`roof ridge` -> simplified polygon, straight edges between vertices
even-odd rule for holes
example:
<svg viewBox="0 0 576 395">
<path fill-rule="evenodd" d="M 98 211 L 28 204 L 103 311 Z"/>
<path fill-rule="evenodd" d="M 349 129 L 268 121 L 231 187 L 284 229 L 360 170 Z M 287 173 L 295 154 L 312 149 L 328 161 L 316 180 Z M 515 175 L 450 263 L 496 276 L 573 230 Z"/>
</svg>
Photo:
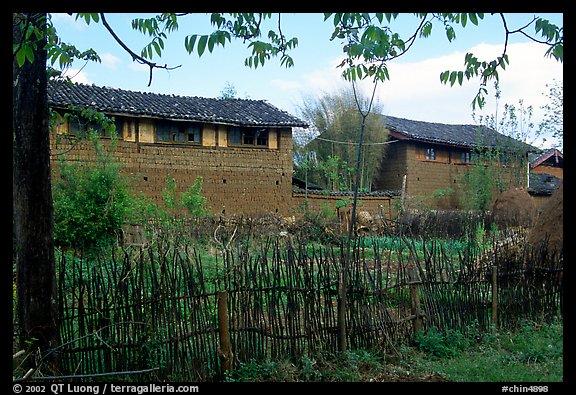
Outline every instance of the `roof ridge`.
<svg viewBox="0 0 576 395">
<path fill-rule="evenodd" d="M 263 99 L 235 98 L 229 98 L 211 97 L 192 95 L 185 95 L 172 93 L 168 93 L 149 91 L 145 91 L 129 89 L 122 88 L 109 86 L 98 85 L 93 83 L 89 84 L 81 82 L 71 82 L 72 85 L 78 85 L 100 89 L 107 89 L 122 92 L 126 92 L 150 95 L 156 95 L 168 97 L 183 98 L 201 99 L 214 100 L 239 100 L 257 102 L 268 102 Z M 52 79 L 48 83 L 57 83 L 68 84 L 68 81 Z"/>
<path fill-rule="evenodd" d="M 93 84 L 86 84 L 75 82 L 70 83 L 60 80 L 50 80 L 48 92 L 49 103 L 54 107 L 62 107 L 70 104 L 93 107 L 99 111 L 121 113 L 152 117 L 203 122 L 229 123 L 240 126 L 279 127 L 293 127 L 297 126 L 308 127 L 307 123 L 285 111 L 278 108 L 264 100 L 232 98 L 212 98 L 196 96 L 186 96 L 173 94 L 130 90 L 112 87 L 104 87 Z"/>
</svg>

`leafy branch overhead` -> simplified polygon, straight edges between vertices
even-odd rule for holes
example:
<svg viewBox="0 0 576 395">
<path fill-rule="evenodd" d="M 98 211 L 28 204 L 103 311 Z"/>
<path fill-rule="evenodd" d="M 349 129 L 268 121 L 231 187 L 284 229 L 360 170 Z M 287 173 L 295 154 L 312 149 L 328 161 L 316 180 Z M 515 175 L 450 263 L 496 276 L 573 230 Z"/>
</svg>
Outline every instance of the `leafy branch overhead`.
<svg viewBox="0 0 576 395">
<path fill-rule="evenodd" d="M 383 82 L 390 79 L 388 63 L 408 53 L 416 41 L 430 37 L 434 28 L 441 28 L 449 42 L 455 41 L 458 30 L 480 25 L 485 18 L 484 13 L 412 13 L 413 23 L 410 29 L 410 15 L 402 14 L 402 22 L 398 13 L 324 13 L 324 22 L 332 21 L 333 29 L 330 40 L 341 40 L 344 57 L 339 66 L 345 79 L 351 81 L 370 79 Z M 196 53 L 201 57 L 207 52 L 211 53 L 218 47 L 224 47 L 233 40 L 241 40 L 251 52 L 243 63 L 250 68 L 257 68 L 273 58 L 279 58 L 280 64 L 286 67 L 295 66 L 291 53 L 299 44 L 298 37 L 287 38 L 282 29 L 282 14 L 262 13 L 212 13 L 209 17 L 214 30 L 208 34 L 195 33 L 185 36 L 184 47 L 188 54 Z M 495 59 L 481 60 L 472 53 L 465 54 L 463 70 L 446 70 L 440 74 L 441 84 L 462 85 L 465 80 L 479 79 L 479 90 L 472 103 L 473 108 L 484 106 L 487 83 L 491 80 L 499 81 L 499 72 L 509 65 L 507 50 L 509 36 L 522 35 L 546 47 L 545 55 L 558 61 L 563 62 L 563 27 L 558 26 L 543 18 L 535 16 L 526 24 L 517 28 L 509 28 L 505 14 L 494 14 L 499 18 L 504 29 L 504 42 L 501 55 Z M 126 46 L 107 23 L 104 14 L 77 14 L 77 18 L 83 18 L 87 23 L 101 21 L 120 45 L 132 56 L 133 60 L 150 66 L 150 82 L 154 68 L 172 69 L 166 65 L 159 65 L 151 60 L 156 56 L 161 57 L 169 34 L 178 30 L 186 13 L 162 13 L 149 18 L 137 18 L 132 21 L 132 28 L 151 38 L 138 55 Z M 15 55 L 21 62 L 25 61 L 28 51 L 22 47 Z M 51 52 L 52 63 L 60 55 L 56 52 Z M 403 35 L 398 32 L 408 27 L 408 33 Z"/>
<path fill-rule="evenodd" d="M 451 87 L 457 82 L 461 86 L 465 76 L 467 81 L 474 77 L 480 77 L 480 85 L 479 90 L 472 103 L 473 109 L 478 105 L 481 109 L 484 104 L 484 97 L 487 93 L 486 86 L 489 81 L 493 78 L 497 83 L 499 80 L 498 68 L 505 70 L 507 65 L 509 65 L 509 58 L 507 52 L 507 48 L 509 37 L 514 34 L 520 34 L 530 39 L 535 42 L 542 44 L 548 47 L 545 53 L 545 56 L 551 57 L 558 61 L 563 62 L 563 28 L 551 23 L 546 19 L 535 17 L 527 24 L 517 29 L 513 30 L 509 28 L 504 14 L 499 14 L 505 31 L 505 39 L 502 54 L 495 59 L 488 61 L 481 61 L 471 53 L 466 53 L 464 61 L 465 69 L 460 71 L 454 71 L 446 70 L 440 74 L 440 81 L 445 84 L 449 82 Z M 454 18 L 454 22 L 460 22 L 465 28 L 467 18 L 464 16 L 467 14 L 461 14 L 459 18 Z M 533 24 L 534 28 L 534 36 L 530 35 L 527 31 Z M 469 14 L 472 22 L 477 25 L 478 19 L 472 19 L 473 14 Z M 483 20 L 483 14 L 478 14 L 479 18 Z"/>
</svg>

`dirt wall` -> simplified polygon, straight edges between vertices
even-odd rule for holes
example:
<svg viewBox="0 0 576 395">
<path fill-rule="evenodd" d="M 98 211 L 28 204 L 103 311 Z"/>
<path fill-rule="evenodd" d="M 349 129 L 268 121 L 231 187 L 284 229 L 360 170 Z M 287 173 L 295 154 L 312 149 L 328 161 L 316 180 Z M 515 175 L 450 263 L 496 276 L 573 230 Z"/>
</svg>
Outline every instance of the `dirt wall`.
<svg viewBox="0 0 576 395">
<path fill-rule="evenodd" d="M 161 202 L 162 191 L 166 186 L 166 178 L 168 174 L 176 180 L 177 192 L 185 192 L 198 176 L 203 177 L 202 195 L 207 197 L 207 205 L 213 214 L 242 214 L 249 215 L 275 213 L 285 216 L 291 215 L 292 203 L 292 184 L 291 131 L 287 129 L 279 130 L 277 149 L 227 147 L 212 147 L 162 144 L 158 143 L 137 143 L 129 141 L 118 141 L 113 153 L 115 158 L 123 165 L 122 172 L 130 177 L 133 189 Z M 82 142 L 74 145 L 59 142 L 58 152 L 66 152 L 66 159 L 70 161 L 82 161 L 88 163 L 94 160 L 94 149 L 90 142 Z M 57 168 L 58 156 L 52 156 L 52 168 Z M 104 146 L 109 146 L 109 141 L 103 140 Z"/>
</svg>

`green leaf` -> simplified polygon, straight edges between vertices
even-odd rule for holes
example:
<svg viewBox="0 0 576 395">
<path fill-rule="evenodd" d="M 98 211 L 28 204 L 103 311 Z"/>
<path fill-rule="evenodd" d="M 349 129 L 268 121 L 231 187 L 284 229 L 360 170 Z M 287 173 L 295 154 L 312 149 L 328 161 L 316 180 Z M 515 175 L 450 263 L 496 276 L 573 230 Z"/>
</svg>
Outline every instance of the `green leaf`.
<svg viewBox="0 0 576 395">
<path fill-rule="evenodd" d="M 19 67 L 21 67 L 24 65 L 26 58 L 24 47 L 22 48 L 16 52 L 16 59 Z"/>
<path fill-rule="evenodd" d="M 155 50 L 159 57 L 160 55 L 161 57 L 161 51 L 160 46 L 158 42 L 154 41 L 153 44 Z"/>
<path fill-rule="evenodd" d="M 563 43 L 559 43 L 551 47 L 546 51 L 545 55 L 549 57 L 553 57 L 558 61 L 563 62 Z"/>
<path fill-rule="evenodd" d="M 381 70 L 383 74 L 383 78 L 380 80 L 384 81 L 386 79 L 390 80 L 390 78 L 388 70 L 386 66 L 383 66 L 383 68 Z"/>
<path fill-rule="evenodd" d="M 449 78 L 450 71 L 447 70 L 447 71 L 442 72 L 440 75 L 440 79 L 441 83 L 445 83 L 444 84 L 448 81 L 448 76 Z"/>
<path fill-rule="evenodd" d="M 563 44 L 558 44 L 554 46 L 553 49 L 552 53 L 554 57 L 558 60 L 562 62 L 563 60 Z"/>
<path fill-rule="evenodd" d="M 207 41 L 208 41 L 208 36 L 206 35 L 202 35 L 199 40 L 197 49 L 199 57 L 201 57 L 205 50 Z"/>
<path fill-rule="evenodd" d="M 466 27 L 467 21 L 467 15 L 466 13 L 462 13 L 461 16 L 461 23 L 463 27 Z"/>
<path fill-rule="evenodd" d="M 452 42 L 456 36 L 455 33 L 454 29 L 450 26 L 446 26 L 446 35 L 449 41 Z"/>
<path fill-rule="evenodd" d="M 474 13 L 469 13 L 469 17 L 471 22 L 475 25 L 477 26 L 478 24 L 478 19 L 476 14 Z"/>
<path fill-rule="evenodd" d="M 462 85 L 463 80 L 463 76 L 464 76 L 462 71 L 459 71 L 458 74 L 458 81 L 459 85 Z"/>
<path fill-rule="evenodd" d="M 197 37 L 197 35 L 193 35 L 185 37 L 185 49 L 186 49 L 188 53 L 192 53 L 194 49 L 194 47 Z"/>
<path fill-rule="evenodd" d="M 457 72 L 454 71 L 450 73 L 450 86 L 453 86 L 456 80 L 457 76 Z"/>
<path fill-rule="evenodd" d="M 212 53 L 214 46 L 215 40 L 213 35 L 210 35 L 208 39 L 208 49 L 210 53 Z"/>
<path fill-rule="evenodd" d="M 422 37 L 428 37 L 431 33 L 433 24 L 429 21 L 426 21 L 422 28 L 420 35 Z"/>
</svg>

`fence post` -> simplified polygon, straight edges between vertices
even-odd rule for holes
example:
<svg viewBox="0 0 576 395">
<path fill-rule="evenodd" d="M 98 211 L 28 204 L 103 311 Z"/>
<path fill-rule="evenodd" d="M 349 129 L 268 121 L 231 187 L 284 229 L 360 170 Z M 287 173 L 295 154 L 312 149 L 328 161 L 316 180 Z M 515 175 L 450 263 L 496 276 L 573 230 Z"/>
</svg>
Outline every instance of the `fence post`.
<svg viewBox="0 0 576 395">
<path fill-rule="evenodd" d="M 337 319 L 338 331 L 339 347 L 339 351 L 343 352 L 343 353 L 347 351 L 347 340 L 346 335 L 347 331 L 346 326 L 346 284 L 346 274 L 343 270 L 339 273 L 338 290 Z"/>
<path fill-rule="evenodd" d="M 418 293 L 418 285 L 420 282 L 415 266 L 410 269 L 409 276 L 410 280 L 409 283 L 411 306 L 411 313 L 413 317 L 413 328 L 414 334 L 418 333 L 422 328 L 423 324 L 421 312 L 420 307 L 420 301 Z"/>
<path fill-rule="evenodd" d="M 229 320 L 227 303 L 228 295 L 227 291 L 218 291 L 217 294 L 218 320 L 219 344 L 219 349 L 218 354 L 221 364 L 221 376 L 224 377 L 225 373 L 232 371 L 233 354 L 231 349 L 231 345 L 229 329 Z"/>
<path fill-rule="evenodd" d="M 491 317 L 491 323 L 494 328 L 496 328 L 498 323 L 497 314 L 498 301 L 497 300 L 497 265 L 492 265 L 491 270 L 492 290 L 492 294 Z"/>
</svg>

